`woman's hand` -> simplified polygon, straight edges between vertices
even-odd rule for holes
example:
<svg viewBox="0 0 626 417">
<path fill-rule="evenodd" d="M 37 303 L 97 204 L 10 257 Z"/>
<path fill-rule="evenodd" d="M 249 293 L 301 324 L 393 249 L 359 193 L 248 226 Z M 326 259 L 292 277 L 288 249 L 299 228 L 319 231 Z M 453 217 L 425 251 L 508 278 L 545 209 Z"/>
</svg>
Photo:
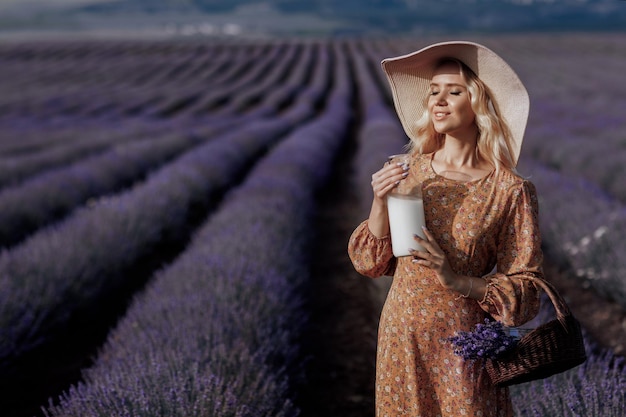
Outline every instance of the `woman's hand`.
<svg viewBox="0 0 626 417">
<path fill-rule="evenodd" d="M 408 165 L 400 163 L 391 162 L 387 162 L 381 169 L 373 174 L 371 183 L 375 199 L 384 200 L 389 192 L 397 186 L 403 178 L 404 179 L 408 174 Z"/>
<path fill-rule="evenodd" d="M 414 258 L 413 262 L 422 265 L 431 269 L 436 273 L 441 284 L 446 288 L 457 290 L 461 279 L 452 269 L 445 254 L 434 238 L 430 231 L 423 227 L 425 238 L 415 235 L 415 239 L 426 251 L 420 251 L 411 249 L 410 252 Z"/>
<path fill-rule="evenodd" d="M 408 175 L 409 169 L 409 165 L 395 162 L 387 162 L 381 169 L 372 175 L 372 180 L 371 184 L 374 193 L 374 197 L 369 217 L 368 225 L 371 232 L 378 237 L 382 237 L 389 234 L 389 225 L 387 213 L 387 208 L 386 195 L 393 189 Z"/>
<path fill-rule="evenodd" d="M 410 250 L 411 254 L 414 258 L 413 262 L 422 265 L 431 269 L 435 272 L 442 286 L 455 291 L 459 293 L 459 297 L 481 300 L 486 296 L 487 289 L 485 280 L 480 278 L 458 275 L 452 269 L 445 254 L 432 235 L 425 227 L 424 230 L 425 239 L 415 234 L 415 241 L 427 250 L 424 251 Z"/>
</svg>

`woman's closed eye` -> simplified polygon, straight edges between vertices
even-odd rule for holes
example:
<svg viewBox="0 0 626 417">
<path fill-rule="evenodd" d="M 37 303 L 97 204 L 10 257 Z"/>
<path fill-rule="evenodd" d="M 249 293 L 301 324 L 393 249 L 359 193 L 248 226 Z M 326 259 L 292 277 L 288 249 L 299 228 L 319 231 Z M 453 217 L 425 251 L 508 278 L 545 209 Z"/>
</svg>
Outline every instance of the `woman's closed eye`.
<svg viewBox="0 0 626 417">
<path fill-rule="evenodd" d="M 450 95 L 458 96 L 462 95 L 463 91 L 459 90 L 454 90 L 449 92 Z M 438 90 L 431 90 L 429 94 L 431 96 L 435 96 L 440 94 L 440 91 Z"/>
</svg>

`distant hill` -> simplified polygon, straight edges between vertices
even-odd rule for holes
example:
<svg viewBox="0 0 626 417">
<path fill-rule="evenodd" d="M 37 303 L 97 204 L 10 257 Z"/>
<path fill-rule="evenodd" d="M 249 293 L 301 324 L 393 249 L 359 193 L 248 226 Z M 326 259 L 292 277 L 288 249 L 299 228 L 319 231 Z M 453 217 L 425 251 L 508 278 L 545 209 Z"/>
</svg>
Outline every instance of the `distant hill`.
<svg viewBox="0 0 626 417">
<path fill-rule="evenodd" d="M 8 26 L 48 25 L 56 19 L 87 21 L 105 25 L 107 20 L 117 22 L 139 17 L 155 20 L 176 16 L 176 21 L 182 22 L 186 16 L 196 19 L 203 17 L 229 19 L 235 17 L 248 16 L 241 26 L 254 25 L 257 31 L 273 32 L 306 31 L 321 24 L 320 31 L 330 31 L 334 33 L 365 33 L 372 32 L 393 34 L 466 31 L 494 32 L 511 31 L 567 31 L 626 30 L 626 1 L 614 0 L 339 0 L 267 0 L 263 1 L 247 0 L 53 0 L 43 9 L 36 12 L 34 0 L 24 0 L 24 7 L 30 7 L 28 17 L 23 14 L 20 20 L 0 19 L 0 28 Z M 284 24 L 291 16 L 308 16 L 312 19 L 307 24 L 293 27 Z M 18 9 L 17 0 L 12 0 L 14 11 Z"/>
</svg>

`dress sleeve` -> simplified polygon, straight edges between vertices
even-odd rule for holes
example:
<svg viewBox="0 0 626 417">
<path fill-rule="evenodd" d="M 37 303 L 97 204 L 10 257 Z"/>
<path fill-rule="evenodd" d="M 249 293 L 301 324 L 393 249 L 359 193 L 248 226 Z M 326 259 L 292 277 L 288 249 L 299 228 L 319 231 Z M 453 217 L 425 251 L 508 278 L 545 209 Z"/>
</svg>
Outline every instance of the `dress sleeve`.
<svg viewBox="0 0 626 417">
<path fill-rule="evenodd" d="M 519 326 L 532 319 L 538 312 L 540 303 L 539 290 L 530 278 L 536 277 L 543 278 L 543 256 L 541 248 L 541 238 L 538 220 L 538 203 L 536 189 L 530 181 L 524 181 L 521 185 L 512 190 L 511 201 L 507 208 L 503 224 L 498 237 L 497 256 L 497 268 L 496 272 L 485 277 L 487 284 L 486 296 L 479 303 L 481 308 L 506 325 L 511 326 Z"/>
<path fill-rule="evenodd" d="M 348 247 L 348 253 L 356 271 L 363 275 L 374 278 L 386 275 L 393 275 L 397 261 L 393 254 L 390 235 L 378 238 L 370 230 L 366 219 L 354 230 L 349 240 Z"/>
</svg>

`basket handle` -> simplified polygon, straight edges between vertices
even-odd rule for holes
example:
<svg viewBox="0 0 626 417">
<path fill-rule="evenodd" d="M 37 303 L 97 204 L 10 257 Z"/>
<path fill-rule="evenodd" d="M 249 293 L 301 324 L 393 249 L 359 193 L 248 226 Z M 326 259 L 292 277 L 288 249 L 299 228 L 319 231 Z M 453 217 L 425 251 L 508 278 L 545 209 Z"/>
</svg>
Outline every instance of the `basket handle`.
<svg viewBox="0 0 626 417">
<path fill-rule="evenodd" d="M 571 315 L 571 312 L 567 304 L 554 286 L 554 285 L 547 281 L 541 278 L 535 277 L 529 277 L 529 280 L 539 287 L 547 294 L 555 308 L 557 318 L 562 325 L 567 331 L 566 320 L 565 322 L 566 317 Z"/>
</svg>

